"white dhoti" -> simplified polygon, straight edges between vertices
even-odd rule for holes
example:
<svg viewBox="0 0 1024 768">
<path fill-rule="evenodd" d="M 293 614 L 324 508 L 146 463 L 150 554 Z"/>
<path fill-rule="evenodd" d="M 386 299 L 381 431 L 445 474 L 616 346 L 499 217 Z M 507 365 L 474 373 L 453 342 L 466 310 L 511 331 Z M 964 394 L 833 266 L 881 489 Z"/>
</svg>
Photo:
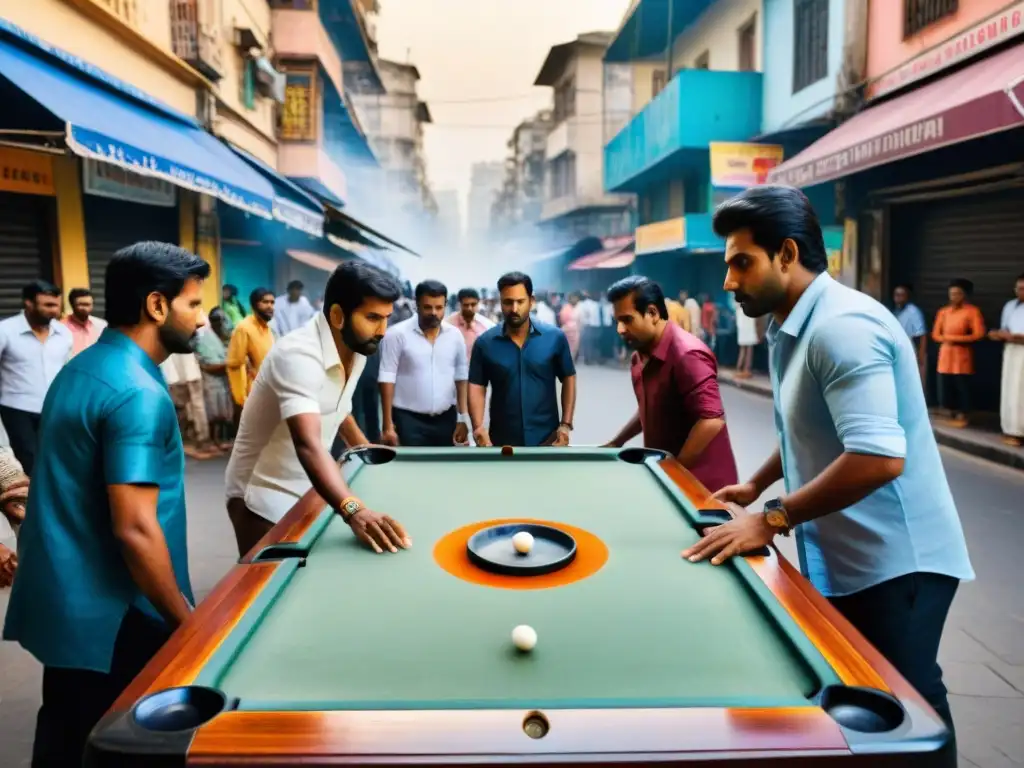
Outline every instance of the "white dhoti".
<svg viewBox="0 0 1024 768">
<path fill-rule="evenodd" d="M 1004 350 L 1001 389 L 1001 431 L 1006 435 L 1024 439 L 1024 345 L 1007 343 Z"/>
</svg>

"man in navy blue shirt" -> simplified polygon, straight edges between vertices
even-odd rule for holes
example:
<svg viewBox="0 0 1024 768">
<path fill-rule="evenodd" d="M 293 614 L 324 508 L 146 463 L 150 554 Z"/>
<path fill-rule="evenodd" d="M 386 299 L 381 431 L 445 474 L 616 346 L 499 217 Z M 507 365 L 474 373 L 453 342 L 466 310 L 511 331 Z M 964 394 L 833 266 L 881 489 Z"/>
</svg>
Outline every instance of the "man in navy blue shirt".
<svg viewBox="0 0 1024 768">
<path fill-rule="evenodd" d="M 501 277 L 497 283 L 504 323 L 480 334 L 475 343 L 469 371 L 469 410 L 477 446 L 506 445 L 513 446 L 568 445 L 576 399 L 576 371 L 567 339 L 560 329 L 531 317 L 535 302 L 531 277 L 520 272 L 511 272 Z M 486 391 L 489 384 L 492 388 L 489 428 L 484 426 Z M 556 381 L 561 381 L 561 416 L 559 410 Z"/>
<path fill-rule="evenodd" d="M 106 271 L 106 329 L 98 341 L 63 367 L 48 390 L 41 416 L 39 452 L 19 542 L 19 566 L 9 604 L 3 639 L 17 641 L 43 664 L 42 706 L 38 715 L 32 766 L 80 767 L 87 736 L 102 715 L 190 613 L 193 599 L 188 570 L 185 509 L 184 454 L 175 409 L 159 366 L 172 353 L 188 353 L 202 320 L 201 289 L 210 267 L 197 256 L 171 244 L 143 242 L 117 252 Z"/>
</svg>

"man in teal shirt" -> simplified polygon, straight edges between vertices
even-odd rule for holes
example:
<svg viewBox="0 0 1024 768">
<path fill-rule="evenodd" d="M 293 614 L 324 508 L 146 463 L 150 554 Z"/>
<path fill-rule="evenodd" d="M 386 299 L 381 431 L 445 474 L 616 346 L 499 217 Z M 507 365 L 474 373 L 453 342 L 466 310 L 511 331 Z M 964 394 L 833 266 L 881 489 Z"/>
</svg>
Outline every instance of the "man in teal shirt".
<svg viewBox="0 0 1024 768">
<path fill-rule="evenodd" d="M 106 270 L 107 328 L 98 341 L 63 368 L 48 391 L 41 416 L 40 447 L 19 544 L 19 567 L 9 604 L 3 639 L 17 641 L 44 665 L 42 705 L 38 715 L 32 766 L 80 766 L 86 740 L 96 722 L 190 612 L 193 599 L 188 573 L 183 448 L 174 407 L 158 365 L 173 353 L 188 353 L 201 321 L 201 287 L 210 267 L 196 256 L 174 245 L 146 241 L 118 251 Z"/>
</svg>

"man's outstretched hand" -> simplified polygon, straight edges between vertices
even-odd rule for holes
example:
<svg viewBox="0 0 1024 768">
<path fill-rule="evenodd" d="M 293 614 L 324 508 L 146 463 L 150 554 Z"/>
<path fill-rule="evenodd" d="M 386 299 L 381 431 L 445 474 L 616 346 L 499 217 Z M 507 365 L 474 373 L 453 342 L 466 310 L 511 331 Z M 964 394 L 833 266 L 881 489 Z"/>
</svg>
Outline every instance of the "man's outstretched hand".
<svg viewBox="0 0 1024 768">
<path fill-rule="evenodd" d="M 403 526 L 391 517 L 366 508 L 362 508 L 348 519 L 348 523 L 357 538 L 372 548 L 376 553 L 381 554 L 386 550 L 392 553 L 397 553 L 399 549 L 408 549 L 412 544 L 412 540 L 407 534 Z"/>
</svg>

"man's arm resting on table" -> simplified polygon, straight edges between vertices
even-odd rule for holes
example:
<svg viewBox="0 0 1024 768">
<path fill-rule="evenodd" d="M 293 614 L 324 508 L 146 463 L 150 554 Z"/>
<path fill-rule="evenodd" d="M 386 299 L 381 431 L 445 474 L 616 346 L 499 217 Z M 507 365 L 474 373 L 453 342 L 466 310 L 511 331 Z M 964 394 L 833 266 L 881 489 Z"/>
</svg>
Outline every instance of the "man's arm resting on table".
<svg viewBox="0 0 1024 768">
<path fill-rule="evenodd" d="M 773 453 L 755 473 L 748 482 L 751 485 L 756 489 L 756 493 L 755 498 L 760 495 L 768 488 L 776 482 L 782 479 L 784 475 L 780 448 L 776 447 Z"/>
<path fill-rule="evenodd" d="M 179 589 L 164 534 L 157 517 L 159 486 L 116 484 L 106 486 L 111 510 L 113 533 L 119 544 L 131 577 L 143 594 L 172 627 L 176 627 L 186 620 L 190 613 L 190 607 Z"/>
<path fill-rule="evenodd" d="M 642 433 L 642 426 L 639 411 L 638 409 L 634 414 L 618 433 L 607 445 L 611 447 L 622 447 L 627 442 Z"/>
<path fill-rule="evenodd" d="M 571 425 L 573 422 L 576 400 L 577 379 L 576 374 L 563 378 L 561 390 L 561 423 Z"/>
<path fill-rule="evenodd" d="M 783 497 L 782 502 L 792 526 L 843 510 L 862 500 L 878 489 L 899 477 L 903 473 L 904 463 L 903 458 L 844 452 L 815 478 L 792 494 Z"/>
<path fill-rule="evenodd" d="M 471 426 L 474 431 L 482 427 L 484 421 L 486 401 L 486 386 L 472 383 L 468 383 L 468 408 L 471 422 Z"/>
<path fill-rule="evenodd" d="M 289 417 L 286 421 L 296 454 L 313 487 L 329 506 L 335 510 L 339 509 L 344 501 L 353 496 L 328 448 L 324 447 L 321 431 L 321 418 L 319 413 L 303 413 Z"/>
</svg>

